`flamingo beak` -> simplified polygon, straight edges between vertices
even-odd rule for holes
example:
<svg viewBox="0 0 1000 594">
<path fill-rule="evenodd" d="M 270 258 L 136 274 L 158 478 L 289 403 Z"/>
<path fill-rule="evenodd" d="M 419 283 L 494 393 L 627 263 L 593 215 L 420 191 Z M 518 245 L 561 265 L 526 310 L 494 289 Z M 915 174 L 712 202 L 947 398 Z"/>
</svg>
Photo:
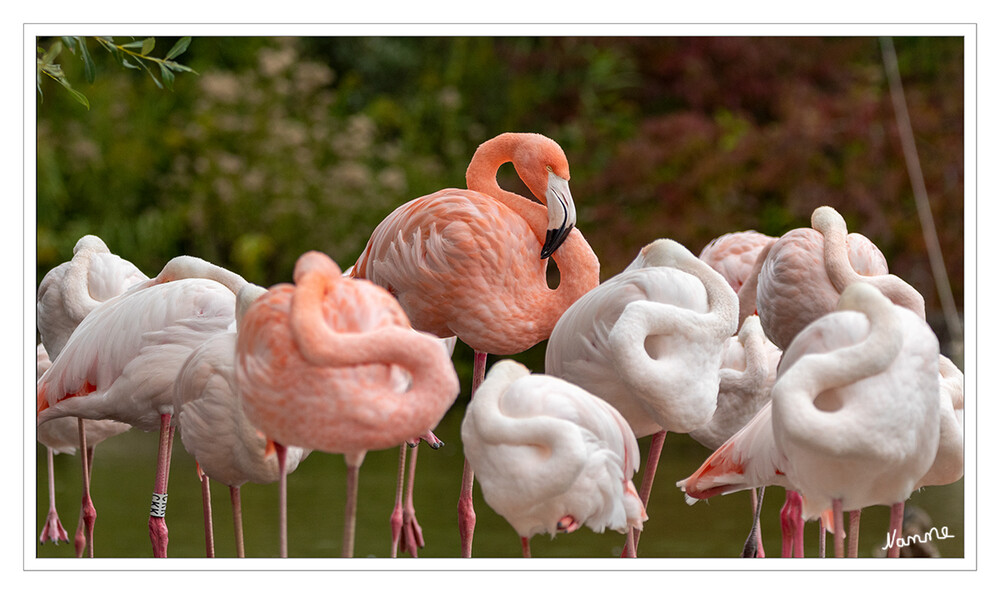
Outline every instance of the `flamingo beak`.
<svg viewBox="0 0 1000 594">
<path fill-rule="evenodd" d="M 576 214 L 575 207 L 569 187 L 568 181 L 550 172 L 546 196 L 546 200 L 549 223 L 547 228 L 545 241 L 539 258 L 544 259 L 549 257 L 560 247 L 574 227 L 576 220 Z"/>
</svg>

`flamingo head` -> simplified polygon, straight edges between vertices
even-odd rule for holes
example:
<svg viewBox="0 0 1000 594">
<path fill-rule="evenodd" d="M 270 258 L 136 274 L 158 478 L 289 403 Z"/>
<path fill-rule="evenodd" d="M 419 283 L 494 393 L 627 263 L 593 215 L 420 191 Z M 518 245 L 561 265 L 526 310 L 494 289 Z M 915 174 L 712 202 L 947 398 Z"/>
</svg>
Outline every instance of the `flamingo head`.
<svg viewBox="0 0 1000 594">
<path fill-rule="evenodd" d="M 555 141 L 538 134 L 527 134 L 515 150 L 512 161 L 518 174 L 535 197 L 547 207 L 548 223 L 545 240 L 540 255 L 542 259 L 549 257 L 565 240 L 576 224 L 576 211 L 569 185 L 570 174 L 568 162 L 563 150 Z"/>
</svg>

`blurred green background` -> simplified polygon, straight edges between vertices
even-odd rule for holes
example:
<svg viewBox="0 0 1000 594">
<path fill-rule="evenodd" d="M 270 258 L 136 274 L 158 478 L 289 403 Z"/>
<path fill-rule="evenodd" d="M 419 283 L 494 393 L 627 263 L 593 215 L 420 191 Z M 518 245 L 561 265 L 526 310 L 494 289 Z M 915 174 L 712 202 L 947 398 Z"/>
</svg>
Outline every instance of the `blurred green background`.
<svg viewBox="0 0 1000 594">
<path fill-rule="evenodd" d="M 116 252 L 152 276 L 175 254 L 196 254 L 264 286 L 289 281 L 296 257 L 310 249 L 323 250 L 345 267 L 355 262 L 375 225 L 399 204 L 444 187 L 465 187 L 464 172 L 477 145 L 503 131 L 534 131 L 558 140 L 568 156 L 580 228 L 600 259 L 602 280 L 622 270 L 644 244 L 670 236 L 697 254 L 714 236 L 750 228 L 775 236 L 807 224 L 813 208 L 830 204 L 843 214 L 851 231 L 864 233 L 883 250 L 892 272 L 915 286 L 926 298 L 928 318 L 948 351 L 948 341 L 903 157 L 878 40 L 871 37 L 313 37 L 196 37 L 177 61 L 199 73 L 177 73 L 172 90 L 161 89 L 141 70 L 124 69 L 88 38 L 97 71 L 93 85 L 85 81 L 83 60 L 64 49 L 58 60 L 72 85 L 89 99 L 89 110 L 51 81 L 42 81 L 43 99 L 37 103 L 37 279 L 71 257 L 73 244 L 86 233 L 98 234 Z M 964 55 L 960 37 L 894 38 L 911 121 L 949 278 L 960 313 L 963 305 L 964 245 Z M 749 525 L 749 495 L 739 493 L 688 508 L 673 483 L 696 469 L 709 452 L 684 435 L 671 435 L 661 463 L 640 555 L 670 557 L 737 556 Z M 133 431 L 98 446 L 94 472 L 98 556 L 150 557 L 146 522 L 156 448 L 156 436 Z M 428 542 L 423 556 L 450 557 L 458 554 L 456 510 L 462 456 L 458 432 L 471 378 L 471 351 L 459 344 L 454 359 L 465 389 L 437 432 L 448 445 L 442 451 L 421 450 L 416 507 Z M 321 558 L 339 555 L 344 465 L 339 456 L 312 454 L 290 478 L 290 555 Z M 362 469 L 356 556 L 387 556 L 397 451 L 370 452 Z M 177 439 L 168 513 L 172 556 L 202 556 L 201 506 L 192 464 Z M 276 487 L 251 485 L 244 490 L 248 556 L 276 556 Z M 963 556 L 963 482 L 916 493 L 912 500 L 959 538 L 937 542 L 943 556 Z M 532 541 L 536 557 L 615 556 L 624 538 L 581 532 Z M 515 531 L 477 499 L 476 556 L 519 556 Z M 74 530 L 79 500 L 79 456 L 56 457 L 59 506 L 65 526 Z M 226 488 L 215 485 L 218 555 L 233 555 Z M 775 488 L 765 497 L 764 534 L 769 555 L 780 553 L 777 513 L 784 496 Z M 862 553 L 884 543 L 887 509 L 864 513 Z M 47 511 L 44 448 L 38 447 L 38 531 Z M 517 358 L 538 372 L 544 368 L 544 342 Z M 72 546 L 38 546 L 38 557 L 71 557 Z M 501 168 L 501 186 L 521 188 L 511 167 Z M 178 38 L 162 37 L 150 55 L 162 57 Z M 816 548 L 814 523 L 807 533 L 807 555 Z M 41 38 L 38 46 L 49 49 L 56 38 Z"/>
</svg>

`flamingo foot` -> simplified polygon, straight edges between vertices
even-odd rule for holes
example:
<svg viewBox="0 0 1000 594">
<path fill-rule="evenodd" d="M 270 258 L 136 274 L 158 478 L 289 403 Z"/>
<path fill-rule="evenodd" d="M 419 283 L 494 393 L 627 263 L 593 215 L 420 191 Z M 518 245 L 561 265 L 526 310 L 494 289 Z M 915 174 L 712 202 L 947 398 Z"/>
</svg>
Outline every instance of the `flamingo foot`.
<svg viewBox="0 0 1000 594">
<path fill-rule="evenodd" d="M 39 538 L 41 545 L 50 541 L 58 545 L 60 540 L 69 543 L 68 534 L 62 525 L 56 509 L 49 510 L 45 526 L 43 528 Z"/>
<path fill-rule="evenodd" d="M 798 492 L 789 490 L 786 494 L 786 500 L 780 512 L 782 535 L 782 558 L 804 558 L 804 521 L 802 517 L 802 497 Z"/>
<path fill-rule="evenodd" d="M 415 438 L 406 440 L 406 444 L 412 448 L 414 448 L 418 446 L 421 440 L 426 441 L 432 449 L 437 450 L 446 444 L 441 440 L 432 432 L 429 431 Z"/>
<path fill-rule="evenodd" d="M 403 550 L 408 551 L 413 558 L 418 558 L 418 549 L 423 548 L 425 544 L 422 534 L 422 530 L 415 516 L 415 511 L 412 505 L 408 505 L 403 509 L 402 524 L 402 538 Z"/>
<path fill-rule="evenodd" d="M 580 526 L 572 515 L 566 515 L 557 522 L 556 526 L 557 530 L 567 533 L 572 533 Z"/>
<path fill-rule="evenodd" d="M 158 517 L 150 516 L 149 521 L 149 533 L 153 551 L 154 558 L 167 558 L 168 535 L 168 531 L 164 517 Z"/>
</svg>

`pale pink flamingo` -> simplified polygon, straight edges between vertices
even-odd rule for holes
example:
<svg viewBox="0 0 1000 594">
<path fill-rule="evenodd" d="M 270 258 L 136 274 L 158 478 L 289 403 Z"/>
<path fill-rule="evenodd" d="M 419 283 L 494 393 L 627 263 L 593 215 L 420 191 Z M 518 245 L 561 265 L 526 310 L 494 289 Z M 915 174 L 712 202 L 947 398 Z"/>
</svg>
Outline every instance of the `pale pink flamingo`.
<svg viewBox="0 0 1000 594">
<path fill-rule="evenodd" d="M 43 544 L 48 541 L 57 543 L 61 540 L 68 541 L 68 536 L 59 519 L 55 501 L 55 484 L 53 462 L 53 454 L 73 454 L 80 445 L 80 420 L 69 416 L 51 421 L 38 427 L 36 433 L 37 440 L 47 447 L 48 486 L 49 492 L 49 512 L 39 540 Z M 99 421 L 87 420 L 83 422 L 85 434 L 85 443 L 88 449 L 86 469 L 88 473 L 88 485 L 92 467 L 93 449 L 101 441 L 130 429 L 129 425 L 109 420 Z M 77 556 L 83 556 L 87 544 L 85 530 L 84 514 L 86 510 L 85 504 L 81 510 L 74 542 Z M 37 368 L 37 379 L 51 366 L 51 361 L 43 345 L 39 343 L 36 350 Z M 91 542 L 91 556 L 93 551 Z"/>
<path fill-rule="evenodd" d="M 178 371 L 192 350 L 213 334 L 224 332 L 235 323 L 235 294 L 247 282 L 238 275 L 197 258 L 183 256 L 172 259 L 158 275 L 99 305 L 80 323 L 51 367 L 39 380 L 37 388 L 37 425 L 60 417 L 75 416 L 84 419 L 111 419 L 126 423 L 145 431 L 160 430 L 160 446 L 149 526 L 154 556 L 166 556 L 167 531 L 164 519 L 170 448 L 172 440 L 173 391 Z"/>
<path fill-rule="evenodd" d="M 692 438 L 711 450 L 715 450 L 750 421 L 757 412 L 770 401 L 770 391 L 776 378 L 777 368 L 782 352 L 765 337 L 757 315 L 751 315 L 742 322 L 738 335 L 728 339 L 722 362 L 716 411 L 706 425 L 689 433 Z M 760 533 L 759 522 L 755 520 L 744 556 L 764 556 L 763 545 Z M 759 512 L 758 500 L 763 497 L 763 488 L 751 492 L 755 519 Z"/>
<path fill-rule="evenodd" d="M 831 512 L 836 555 L 843 556 L 842 509 L 857 510 L 869 505 L 893 505 L 893 527 L 901 515 L 902 504 L 931 466 L 938 447 L 939 430 L 937 364 L 937 341 L 927 324 L 909 310 L 894 305 L 878 291 L 861 282 L 846 289 L 838 309 L 807 326 L 784 352 L 772 394 L 772 403 L 714 453 L 693 475 L 677 483 L 690 501 L 764 485 L 777 484 L 802 493 L 802 516 L 812 519 Z M 856 542 L 849 548 L 856 554 Z"/>
<path fill-rule="evenodd" d="M 759 253 L 777 238 L 752 230 L 738 232 L 724 234 L 714 239 L 702 249 L 698 257 L 707 263 L 724 277 L 735 292 L 739 293 L 743 285 L 750 277 Z"/>
<path fill-rule="evenodd" d="M 36 321 L 41 343 L 49 358 L 55 359 L 79 323 L 99 304 L 122 293 L 131 286 L 148 278 L 131 263 L 112 253 L 101 239 L 93 235 L 84 235 L 74 246 L 72 259 L 57 266 L 47 273 L 39 284 L 36 306 Z M 77 555 L 81 557 L 92 536 L 96 513 L 89 492 L 90 477 L 95 446 L 103 440 L 128 430 L 128 425 L 111 421 L 84 421 L 85 433 L 81 433 L 81 421 L 67 418 L 38 429 L 38 440 L 46 446 L 50 470 L 50 490 L 54 488 L 51 470 L 53 452 L 72 452 L 80 446 L 85 455 L 81 456 L 85 476 L 80 518 L 74 540 Z M 53 501 L 50 501 L 49 517 L 40 537 L 40 542 L 64 536 Z M 93 555 L 93 545 L 91 541 L 89 554 Z"/>
<path fill-rule="evenodd" d="M 476 473 L 486 502 L 512 525 L 521 538 L 524 557 L 530 557 L 529 538 L 538 533 L 572 532 L 584 524 L 600 534 L 607 528 L 623 533 L 630 529 L 641 530 L 646 514 L 631 478 L 639 466 L 639 451 L 635 437 L 622 415 L 609 404 L 575 385 L 555 377 L 531 373 L 523 364 L 510 360 L 502 360 L 493 365 L 476 396 L 469 404 L 462 423 L 462 440 L 467 459 Z"/>
<path fill-rule="evenodd" d="M 279 546 L 281 556 L 287 556 L 285 448 L 292 445 L 325 452 L 344 453 L 348 469 L 348 488 L 342 556 L 352 557 L 358 469 L 367 450 L 395 447 L 429 433 L 456 399 L 459 389 L 458 378 L 445 349 L 432 337 L 413 331 L 399 303 L 386 291 L 367 281 L 342 278 L 339 267 L 325 254 L 310 251 L 299 258 L 294 274 L 295 285 L 277 284 L 247 310 L 237 336 L 236 380 L 248 420 L 276 444 L 281 473 L 279 493 L 281 526 Z"/>
<path fill-rule="evenodd" d="M 937 338 L 923 319 L 908 309 L 894 305 L 885 295 L 867 283 L 856 283 L 845 288 L 838 309 L 811 326 L 785 352 L 789 363 L 772 390 L 774 436 L 780 453 L 787 459 L 786 474 L 803 495 L 803 514 L 811 518 L 832 506 L 835 524 L 841 521 L 840 509 L 859 510 L 870 505 L 892 506 L 891 529 L 901 533 L 902 505 L 933 464 L 938 449 L 940 430 L 939 348 Z"/>
<path fill-rule="evenodd" d="M 644 506 L 647 502 L 666 430 L 684 434 L 708 424 L 715 412 L 719 390 L 719 376 L 727 340 L 737 331 L 737 296 L 721 275 L 676 242 L 663 238 L 644 247 L 634 262 L 622 272 L 584 295 L 565 312 L 553 331 L 546 350 L 546 373 L 572 382 L 613 405 L 623 415 L 638 438 L 654 434 L 640 491 Z"/>
<path fill-rule="evenodd" d="M 811 322 L 835 309 L 842 289 L 834 286 L 825 264 L 827 243 L 822 232 L 814 228 L 796 228 L 782 235 L 770 248 L 760 270 L 756 293 L 756 308 L 766 335 L 778 348 L 785 349 L 797 333 Z M 836 262 L 842 267 L 846 261 L 849 268 L 864 276 L 884 275 L 888 273 L 888 266 L 880 250 L 863 235 L 853 233 L 843 238 L 839 237 L 829 243 L 831 252 L 838 255 Z"/>
<path fill-rule="evenodd" d="M 569 186 L 570 171 L 565 154 L 556 142 L 540 134 L 504 133 L 482 144 L 475 152 L 466 173 L 467 189 L 446 189 L 411 201 L 397 208 L 379 224 L 354 267 L 353 275 L 383 286 L 398 299 L 414 328 L 443 338 L 455 335 L 475 351 L 472 396 L 484 377 L 487 354 L 504 355 L 517 354 L 548 338 L 558 318 L 575 300 L 599 283 L 599 264 L 596 256 L 575 225 L 576 212 Z M 463 557 L 470 557 L 475 520 L 472 498 L 473 473 L 466 463 L 464 470 L 458 512 Z M 495 177 L 500 166 L 509 161 L 538 202 L 500 188 Z M 545 276 L 550 255 L 558 267 L 561 281 L 556 289 L 550 289 Z"/>
<path fill-rule="evenodd" d="M 236 330 L 212 335 L 192 352 L 179 371 L 174 393 L 174 408 L 181 439 L 186 451 L 194 458 L 207 479 L 219 481 L 229 487 L 233 513 L 237 557 L 244 557 L 241 486 L 248 482 L 263 484 L 276 482 L 280 478 L 276 450 L 260 431 L 248 422 L 237 395 L 235 375 Z M 250 284 L 237 295 L 237 324 L 240 325 L 240 313 L 265 292 L 261 287 Z M 286 456 L 286 472 L 292 472 L 309 451 L 289 446 Z"/>
</svg>

